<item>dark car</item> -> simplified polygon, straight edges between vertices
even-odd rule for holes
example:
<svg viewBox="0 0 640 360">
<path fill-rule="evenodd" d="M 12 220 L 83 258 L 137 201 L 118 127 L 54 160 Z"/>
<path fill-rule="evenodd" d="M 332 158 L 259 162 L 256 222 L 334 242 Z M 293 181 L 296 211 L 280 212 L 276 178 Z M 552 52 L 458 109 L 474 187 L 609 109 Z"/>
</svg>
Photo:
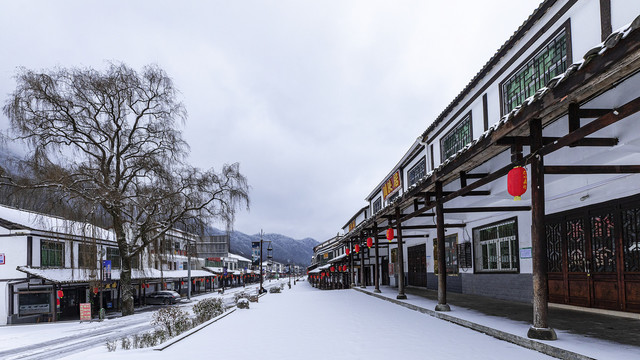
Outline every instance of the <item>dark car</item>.
<svg viewBox="0 0 640 360">
<path fill-rule="evenodd" d="M 181 295 L 174 291 L 165 290 L 163 291 L 158 291 L 150 294 L 146 296 L 146 304 L 162 304 L 166 305 L 170 304 L 174 304 L 181 301 Z"/>
</svg>

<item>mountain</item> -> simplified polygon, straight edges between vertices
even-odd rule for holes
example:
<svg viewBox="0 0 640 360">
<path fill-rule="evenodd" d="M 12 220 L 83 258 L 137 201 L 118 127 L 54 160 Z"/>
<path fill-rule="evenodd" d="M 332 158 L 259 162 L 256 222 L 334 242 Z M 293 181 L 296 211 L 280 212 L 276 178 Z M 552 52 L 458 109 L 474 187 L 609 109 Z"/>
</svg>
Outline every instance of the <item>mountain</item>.
<svg viewBox="0 0 640 360">
<path fill-rule="evenodd" d="M 285 264 L 290 262 L 305 267 L 309 265 L 313 254 L 313 247 L 320 243 L 312 238 L 306 238 L 299 240 L 294 239 L 285 235 L 268 233 L 270 234 L 263 234 L 263 260 L 266 260 L 268 244 L 266 241 L 271 241 L 273 260 Z M 260 234 L 248 235 L 238 231 L 232 231 L 230 234 L 230 252 L 251 259 L 251 245 L 253 241 L 260 241 Z M 209 228 L 209 234 L 214 235 L 225 234 L 225 231 L 213 228 Z"/>
</svg>

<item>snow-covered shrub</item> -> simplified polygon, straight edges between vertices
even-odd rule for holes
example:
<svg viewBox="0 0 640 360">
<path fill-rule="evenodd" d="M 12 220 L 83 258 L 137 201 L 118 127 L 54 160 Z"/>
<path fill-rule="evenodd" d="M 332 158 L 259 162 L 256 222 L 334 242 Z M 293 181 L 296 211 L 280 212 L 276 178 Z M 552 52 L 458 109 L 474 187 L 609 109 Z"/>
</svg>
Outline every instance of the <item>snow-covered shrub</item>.
<svg viewBox="0 0 640 360">
<path fill-rule="evenodd" d="M 121 339 L 121 348 L 124 350 L 129 350 L 131 347 L 131 340 L 127 337 L 125 337 Z"/>
<path fill-rule="evenodd" d="M 279 293 L 281 292 L 281 288 L 279 287 L 274 287 L 276 286 L 269 288 L 269 293 Z"/>
<path fill-rule="evenodd" d="M 116 351 L 117 347 L 117 342 L 116 340 L 106 341 L 106 345 L 108 352 L 112 352 Z"/>
<path fill-rule="evenodd" d="M 193 307 L 193 311 L 196 317 L 194 322 L 199 324 L 209 320 L 220 315 L 224 312 L 224 306 L 221 298 L 208 298 L 200 301 L 195 305 Z"/>
<path fill-rule="evenodd" d="M 242 309 L 249 309 L 249 300 L 245 298 L 240 298 L 236 303 L 237 308 Z"/>
<path fill-rule="evenodd" d="M 189 317 L 187 312 L 177 307 L 167 307 L 159 309 L 153 316 L 153 319 L 150 325 L 159 325 L 167 334 L 170 337 L 176 336 L 185 331 L 190 329 L 192 325 L 191 319 Z"/>
<path fill-rule="evenodd" d="M 248 299 L 249 299 L 249 295 L 247 293 L 243 292 L 239 292 L 234 295 L 234 302 L 239 302 L 237 301 L 243 298 Z"/>
</svg>

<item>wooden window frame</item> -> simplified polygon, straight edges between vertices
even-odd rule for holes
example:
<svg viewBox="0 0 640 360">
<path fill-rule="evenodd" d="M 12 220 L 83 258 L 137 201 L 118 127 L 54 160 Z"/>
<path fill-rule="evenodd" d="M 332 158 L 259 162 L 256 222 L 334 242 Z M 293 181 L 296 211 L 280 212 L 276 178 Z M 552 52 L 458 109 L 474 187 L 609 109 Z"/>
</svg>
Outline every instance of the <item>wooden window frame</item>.
<svg viewBox="0 0 640 360">
<path fill-rule="evenodd" d="M 45 268 L 65 268 L 65 244 L 63 241 L 47 240 L 41 239 L 40 244 L 40 255 L 41 253 L 40 262 L 40 267 Z M 60 253 L 61 265 L 53 265 L 49 264 L 48 259 L 49 261 L 49 256 L 47 256 L 47 264 L 45 264 L 45 258 L 44 254 L 45 248 L 44 250 L 45 245 L 55 244 L 56 247 L 60 246 Z M 47 251 L 52 251 L 53 249 L 48 248 Z"/>
<path fill-rule="evenodd" d="M 472 112 L 470 111 L 465 115 L 463 116 L 461 120 L 457 122 L 455 126 L 440 139 L 440 152 L 441 164 L 448 158 L 460 150 L 473 141 L 473 125 Z M 467 121 L 469 124 L 469 139 L 462 145 L 461 145 L 448 155 L 444 155 L 448 152 L 444 148 L 444 143 L 451 137 L 457 134 L 460 129 L 464 126 Z"/>
<path fill-rule="evenodd" d="M 474 273 L 497 274 L 506 274 L 504 273 L 515 274 L 520 273 L 521 268 L 520 263 L 518 224 L 518 218 L 516 216 L 476 227 L 472 228 L 473 248 Z M 515 248 L 510 250 L 512 251 L 511 256 L 516 255 L 516 268 L 504 269 L 501 268 L 501 263 L 500 244 L 499 237 L 494 240 L 489 241 L 497 241 L 497 269 L 484 269 L 482 263 L 483 257 L 481 247 L 483 242 L 487 242 L 490 240 L 484 241 L 480 241 L 477 237 L 476 232 L 483 229 L 513 222 L 514 226 L 515 242 Z"/>
</svg>

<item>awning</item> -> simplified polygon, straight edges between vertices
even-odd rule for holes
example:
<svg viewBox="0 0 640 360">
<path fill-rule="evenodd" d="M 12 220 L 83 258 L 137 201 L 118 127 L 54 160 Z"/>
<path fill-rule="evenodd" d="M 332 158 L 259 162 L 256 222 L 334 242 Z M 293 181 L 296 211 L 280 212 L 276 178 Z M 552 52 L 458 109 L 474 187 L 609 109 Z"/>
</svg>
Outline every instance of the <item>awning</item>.
<svg viewBox="0 0 640 360">
<path fill-rule="evenodd" d="M 49 268 L 33 268 L 25 266 L 18 266 L 17 270 L 28 274 L 57 284 L 72 283 L 87 283 L 91 281 L 100 281 L 98 270 L 85 269 Z M 147 269 L 143 270 L 132 270 L 132 280 L 167 279 L 179 279 L 188 277 L 188 270 L 180 270 L 162 271 L 155 269 Z M 209 272 L 201 270 L 191 270 L 191 278 L 200 277 L 213 276 Z M 118 268 L 111 271 L 111 280 L 119 281 L 121 272 Z"/>
<path fill-rule="evenodd" d="M 329 263 L 334 263 L 339 261 L 347 257 L 347 255 L 345 254 L 343 254 L 341 255 L 330 260 L 329 259 Z"/>
</svg>

